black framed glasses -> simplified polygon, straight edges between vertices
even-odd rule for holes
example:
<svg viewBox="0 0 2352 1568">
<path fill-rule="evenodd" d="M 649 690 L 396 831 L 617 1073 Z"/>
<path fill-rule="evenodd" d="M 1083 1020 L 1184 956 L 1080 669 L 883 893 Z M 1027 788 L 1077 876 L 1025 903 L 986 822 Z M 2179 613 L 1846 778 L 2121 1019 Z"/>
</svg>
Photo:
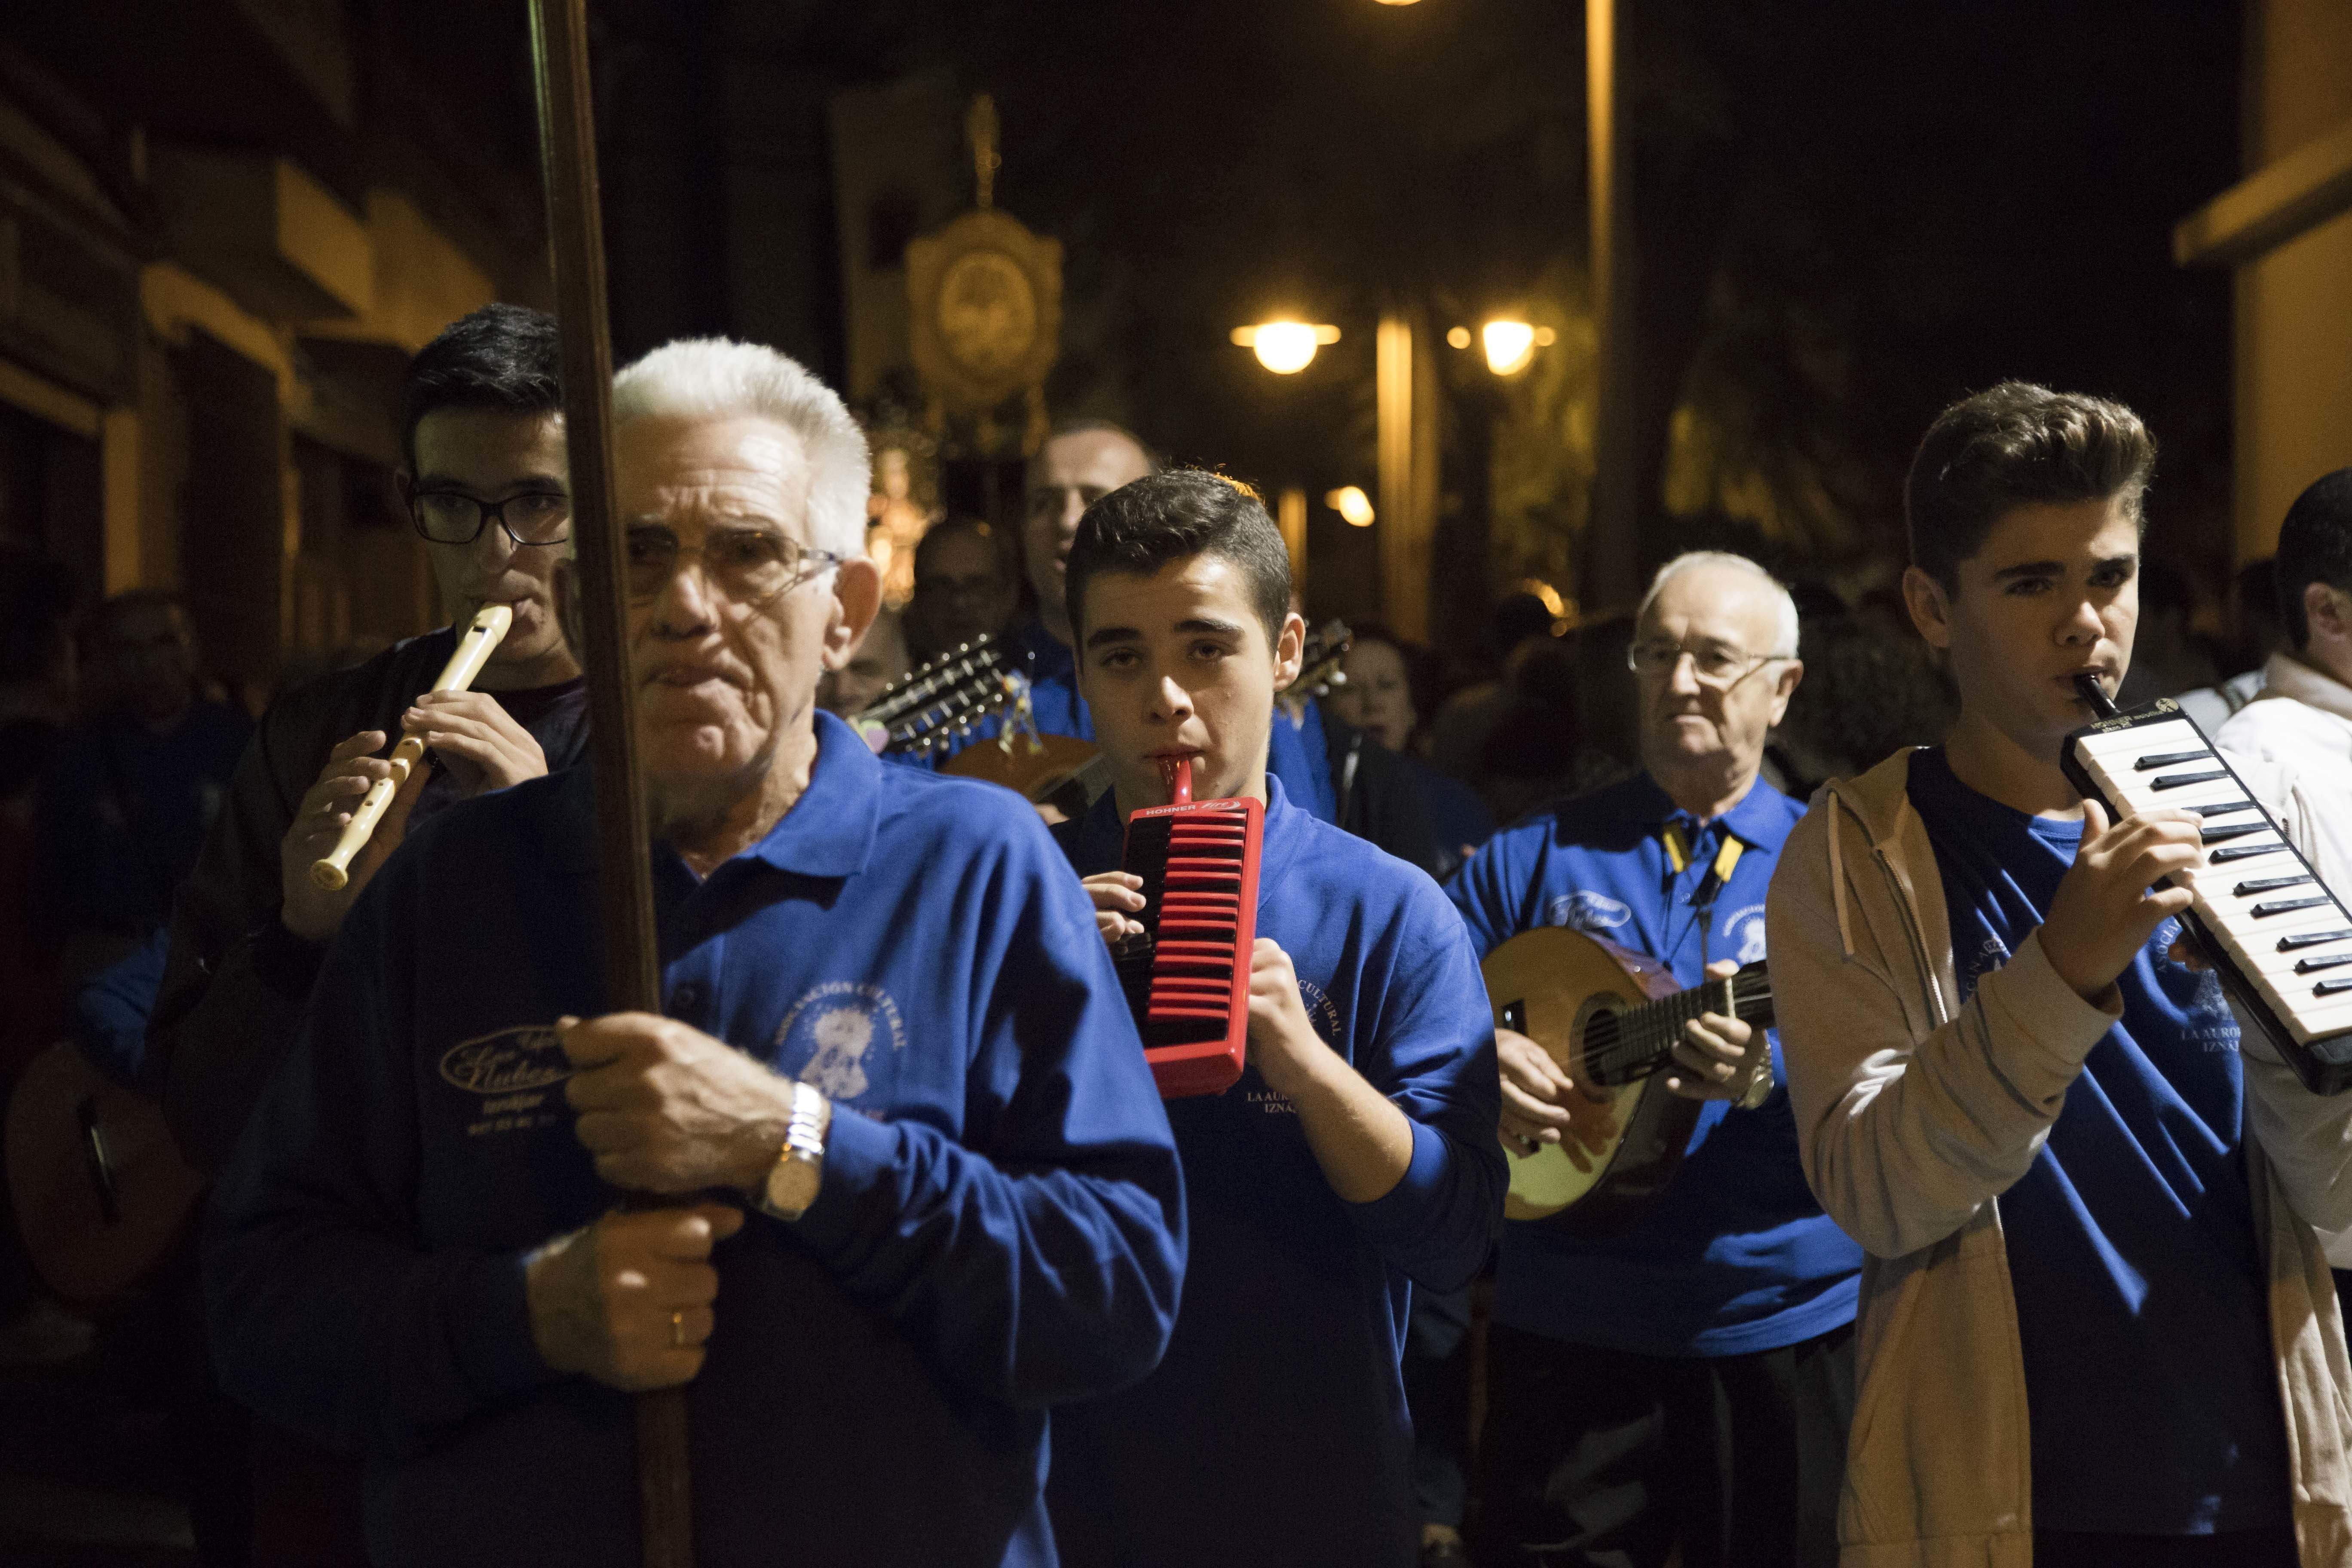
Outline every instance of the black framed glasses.
<svg viewBox="0 0 2352 1568">
<path fill-rule="evenodd" d="M 631 524 L 626 531 L 625 554 L 626 591 L 631 599 L 644 601 L 658 597 L 678 572 L 684 556 L 699 556 L 706 577 L 735 602 L 750 605 L 762 603 L 807 577 L 848 559 L 841 554 L 801 544 L 772 530 L 733 527 L 709 529 L 699 546 L 685 546 L 672 529 L 656 524 Z"/>
<path fill-rule="evenodd" d="M 493 519 L 518 546 L 548 546 L 566 542 L 571 534 L 572 503 L 567 494 L 550 491 L 523 491 L 492 503 L 462 490 L 442 489 L 415 491 L 411 498 L 411 519 L 418 533 L 431 543 L 471 544 Z"/>
</svg>

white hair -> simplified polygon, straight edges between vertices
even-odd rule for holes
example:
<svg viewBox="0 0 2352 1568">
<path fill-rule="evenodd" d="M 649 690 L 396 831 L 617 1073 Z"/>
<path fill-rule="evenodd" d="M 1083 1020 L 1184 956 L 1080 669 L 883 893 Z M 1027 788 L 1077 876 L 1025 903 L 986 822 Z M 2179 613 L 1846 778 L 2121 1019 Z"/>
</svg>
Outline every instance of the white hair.
<svg viewBox="0 0 2352 1568">
<path fill-rule="evenodd" d="M 613 405 L 615 428 L 639 417 L 761 417 L 777 422 L 803 438 L 810 465 L 807 543 L 848 559 L 865 555 L 867 503 L 873 484 L 867 439 L 838 395 L 794 360 L 767 346 L 717 338 L 677 340 L 655 349 L 617 373 L 614 382 Z"/>
<path fill-rule="evenodd" d="M 1758 563 L 1738 553 L 1717 551 L 1695 551 L 1677 555 L 1660 567 L 1637 609 L 1637 621 L 1646 617 L 1659 594 L 1672 579 L 1686 570 L 1706 566 L 1723 566 L 1740 570 L 1757 578 L 1771 591 L 1775 603 L 1777 626 L 1770 658 L 1796 658 L 1799 649 L 1800 616 L 1789 589 Z"/>
</svg>

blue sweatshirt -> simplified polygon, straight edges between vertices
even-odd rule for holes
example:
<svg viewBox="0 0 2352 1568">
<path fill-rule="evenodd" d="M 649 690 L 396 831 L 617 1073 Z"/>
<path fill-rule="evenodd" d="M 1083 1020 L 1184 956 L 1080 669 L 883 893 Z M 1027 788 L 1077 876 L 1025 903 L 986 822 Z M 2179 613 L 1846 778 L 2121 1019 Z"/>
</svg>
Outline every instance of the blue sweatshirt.
<svg viewBox="0 0 2352 1568">
<path fill-rule="evenodd" d="M 698 881 L 671 849 L 655 847 L 667 1012 L 825 1090 L 836 1102 L 820 1197 L 795 1224 L 755 1215 L 715 1256 L 721 1284 L 706 1367 L 689 1386 L 698 1562 L 705 1568 L 783 1562 L 1049 1565 L 1055 1561 L 1042 1501 L 1049 1405 L 1132 1384 L 1157 1361 L 1173 1319 L 1183 1256 L 1181 1184 L 1169 1129 L 1088 904 L 1032 809 L 1006 791 L 880 764 L 845 725 L 823 714 L 811 786 L 764 840 Z M 269 1089 L 217 1194 L 207 1280 L 214 1342 L 226 1383 L 269 1418 L 369 1458 L 365 1522 L 378 1563 L 636 1563 L 629 1401 L 586 1378 L 552 1374 L 535 1352 L 524 1294 L 524 1255 L 612 1205 L 573 1134 L 553 1020 L 604 1012 L 590 773 L 583 768 L 457 806 L 406 843 L 356 903 L 325 964 L 299 1041 Z"/>
<path fill-rule="evenodd" d="M 1412 1281 L 1440 1291 L 1464 1285 L 1482 1262 L 1499 1216 L 1506 1173 L 1495 1133 L 1500 1096 L 1486 992 L 1460 924 L 1425 874 L 1290 805 L 1281 783 L 1269 779 L 1256 931 L 1290 954 L 1317 1033 L 1412 1121 L 1413 1152 L 1406 1174 L 1389 1194 L 1355 1205 L 1337 1197 L 1310 1152 L 1294 1107 L 1251 1069 L 1222 1096 L 1172 1100 L 1167 1109 L 1184 1163 L 1192 1240 L 1181 1313 L 1161 1367 L 1130 1391 L 1057 1411 L 1050 1502 L 1066 1562 L 1089 1568 L 1412 1564 L 1419 1539 L 1409 1474 L 1412 1436 L 1398 1366 Z M 1108 795 L 1085 819 L 1055 830 L 1081 875 L 1118 868 L 1124 833 Z"/>
<path fill-rule="evenodd" d="M 1092 741 L 1095 732 L 1086 703 L 1076 689 L 1075 653 L 1031 618 L 1005 634 L 1009 650 L 1030 681 L 1032 717 L 1040 733 Z M 1293 725 L 1278 712 L 1270 735 L 1268 768 L 1316 816 L 1326 822 L 1336 820 L 1336 793 L 1326 755 L 1325 738 L 1317 706 L 1309 700 L 1302 724 Z M 993 739 L 1002 730 L 1002 720 L 992 715 L 976 723 L 962 746 Z M 919 758 L 896 756 L 892 759 L 929 767 L 929 755 Z"/>
<path fill-rule="evenodd" d="M 1804 1180 L 1776 1040 L 1774 1093 L 1754 1112 L 1715 1100 L 1703 1106 L 1681 1170 L 1654 1206 L 1618 1236 L 1583 1239 L 1544 1221 L 1505 1225 L 1494 1310 L 1496 1321 L 1569 1342 L 1660 1356 L 1725 1356 L 1780 1348 L 1850 1323 L 1855 1313 L 1862 1251 L 1822 1212 Z M 1682 811 L 1646 773 L 1535 813 L 1498 833 L 1466 863 L 1447 887 L 1482 957 L 1513 935 L 1540 926 L 1570 926 L 1659 960 L 1685 988 L 1700 983 L 1707 961 L 1765 958 L 1765 893 L 1780 847 L 1805 807 L 1759 780 L 1729 812 L 1704 825 Z M 1705 921 L 1696 900 L 1728 833 L 1743 849 Z M 1671 822 L 1696 847 L 1679 873 L 1672 866 L 1662 834 Z"/>
<path fill-rule="evenodd" d="M 2087 1057 L 2028 1173 L 2000 1196 L 2000 1215 L 2017 1310 L 2028 1405 L 2033 1516 L 2037 1527 L 2092 1532 L 2198 1534 L 2290 1525 L 2286 1433 L 2244 1152 L 2244 1095 L 2238 1026 L 2215 973 L 2191 971 L 2168 957 L 2178 923 L 2165 921 L 2117 979 L 2125 1014 Z M 1940 747 L 1913 752 L 1906 790 L 1929 835 L 1946 898 L 1957 980 L 1964 998 L 2039 925 L 2079 847 L 2082 822 L 2035 818 L 1982 795 L 1958 780 Z"/>
</svg>

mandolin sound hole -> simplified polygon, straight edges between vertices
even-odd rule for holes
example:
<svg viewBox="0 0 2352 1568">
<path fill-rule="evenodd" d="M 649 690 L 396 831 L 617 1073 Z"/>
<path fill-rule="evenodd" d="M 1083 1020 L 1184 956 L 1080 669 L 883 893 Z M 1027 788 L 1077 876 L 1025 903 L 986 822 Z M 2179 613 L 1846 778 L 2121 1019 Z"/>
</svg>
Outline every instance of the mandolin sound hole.
<svg viewBox="0 0 2352 1568">
<path fill-rule="evenodd" d="M 1612 1048 L 1619 1040 L 1621 998 L 1605 994 L 1589 998 L 1580 1010 L 1572 1035 L 1577 1043 L 1574 1064 L 1570 1068 L 1571 1079 L 1587 1089 L 1620 1088 L 1646 1075 L 1643 1067 L 1635 1062 L 1612 1059 Z M 1596 1100 L 1606 1097 L 1595 1094 Z"/>
</svg>

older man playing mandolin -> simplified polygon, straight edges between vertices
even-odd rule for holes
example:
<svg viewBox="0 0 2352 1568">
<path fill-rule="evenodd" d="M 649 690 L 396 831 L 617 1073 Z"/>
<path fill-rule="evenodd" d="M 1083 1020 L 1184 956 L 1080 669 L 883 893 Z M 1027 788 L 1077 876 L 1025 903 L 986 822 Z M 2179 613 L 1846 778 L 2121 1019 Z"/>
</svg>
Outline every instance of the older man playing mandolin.
<svg viewBox="0 0 2352 1568">
<path fill-rule="evenodd" d="M 1834 1515 L 1852 1392 L 1851 1331 L 1860 1252 L 1822 1213 L 1797 1163 L 1795 1132 L 1765 1032 L 1714 1008 L 1689 1025 L 1663 1071 L 1666 1091 L 1707 1100 L 1687 1139 L 1682 1167 L 1649 1208 L 1604 1228 L 1568 1214 L 1506 1223 L 1498 1264 L 1485 1444 L 1484 1562 L 1522 1561 L 1541 1543 L 1546 1563 L 1660 1568 L 1677 1547 L 1687 1568 L 1732 1563 L 1827 1564 L 1835 1559 Z M 1622 784 L 1539 811 L 1496 836 L 1449 885 L 1482 954 L 1536 927 L 1569 926 L 1655 960 L 1682 988 L 1764 957 L 1764 895 L 1779 849 L 1805 808 L 1759 777 L 1763 744 L 1800 679 L 1797 614 L 1786 590 L 1745 557 L 1704 552 L 1668 562 L 1643 602 L 1629 660 L 1639 694 L 1643 772 Z M 1595 1160 L 1596 1100 L 1530 1037 L 1499 1030 L 1506 1142 L 1517 1160 Z"/>
<path fill-rule="evenodd" d="M 657 349 L 615 381 L 617 500 L 627 532 L 630 663 L 653 825 L 667 1016 L 604 1014 L 590 776 L 579 769 L 453 809 L 393 857 L 346 920 L 290 1057 L 223 1183 L 209 1279 L 215 1339 L 230 1386 L 278 1420 L 369 1455 L 368 1542 L 378 1563 L 634 1563 L 636 1548 L 627 1392 L 688 1383 L 699 1563 L 1051 1563 L 1041 1492 L 1048 1404 L 1119 1387 L 1153 1365 L 1172 1323 L 1183 1249 L 1179 1177 L 1167 1123 L 1087 903 L 1033 811 L 1009 792 L 883 764 L 813 697 L 876 613 L 880 584 L 862 552 L 866 447 L 837 397 L 772 350 L 706 340 Z M 650 1208 L 616 1209 L 615 1187 L 658 1195 Z"/>
</svg>

